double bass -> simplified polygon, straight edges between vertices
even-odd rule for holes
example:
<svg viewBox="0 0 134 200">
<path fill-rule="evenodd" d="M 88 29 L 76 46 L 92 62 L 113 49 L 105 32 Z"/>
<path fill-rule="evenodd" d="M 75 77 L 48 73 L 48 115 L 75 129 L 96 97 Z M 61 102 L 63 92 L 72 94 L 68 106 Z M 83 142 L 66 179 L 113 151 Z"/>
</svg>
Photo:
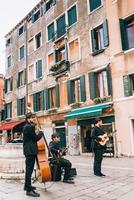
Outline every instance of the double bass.
<svg viewBox="0 0 134 200">
<path fill-rule="evenodd" d="M 39 172 L 39 181 L 43 183 L 48 182 L 52 180 L 51 169 L 49 164 L 49 160 L 48 158 L 50 153 L 49 148 L 45 137 L 43 134 L 43 136 L 37 143 L 38 148 L 37 161 Z M 41 127 L 38 120 L 37 116 L 36 115 L 37 124 L 39 129 L 41 130 Z"/>
</svg>

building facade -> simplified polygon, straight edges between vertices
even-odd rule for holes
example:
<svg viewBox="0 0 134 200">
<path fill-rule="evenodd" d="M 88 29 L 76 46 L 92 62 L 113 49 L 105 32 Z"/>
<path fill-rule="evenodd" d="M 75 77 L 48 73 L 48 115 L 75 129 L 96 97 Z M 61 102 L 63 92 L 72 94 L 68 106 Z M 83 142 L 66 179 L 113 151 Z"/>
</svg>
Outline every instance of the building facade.
<svg viewBox="0 0 134 200">
<path fill-rule="evenodd" d="M 133 45 L 134 41 L 133 32 L 133 20 L 134 8 L 131 0 L 126 1 L 116 0 L 69 0 L 65 1 L 57 0 L 42 0 L 33 8 L 31 12 L 6 35 L 6 64 L 5 87 L 5 120 L 16 121 L 24 119 L 24 115 L 30 109 L 36 113 L 47 140 L 49 141 L 52 133 L 55 131 L 59 132 L 61 139 L 61 146 L 69 145 L 70 154 L 80 154 L 92 152 L 90 135 L 95 116 L 101 117 L 105 131 L 113 133 L 107 146 L 106 154 L 111 154 L 117 156 L 121 154 L 128 155 L 134 155 L 134 108 L 133 104 L 134 80 L 134 69 L 132 64 L 133 60 Z"/>
</svg>

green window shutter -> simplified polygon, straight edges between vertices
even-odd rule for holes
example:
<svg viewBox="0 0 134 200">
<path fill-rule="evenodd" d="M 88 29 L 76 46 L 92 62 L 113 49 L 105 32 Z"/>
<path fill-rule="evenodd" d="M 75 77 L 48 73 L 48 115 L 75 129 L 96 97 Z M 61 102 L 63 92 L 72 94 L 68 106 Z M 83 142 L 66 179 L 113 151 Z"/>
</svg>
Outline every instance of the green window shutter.
<svg viewBox="0 0 134 200">
<path fill-rule="evenodd" d="M 5 104 L 4 109 L 4 119 L 8 118 L 7 117 L 7 104 Z"/>
<path fill-rule="evenodd" d="M 67 86 L 68 100 L 68 104 L 74 103 L 73 102 L 71 90 L 71 80 L 68 80 L 67 82 Z"/>
<path fill-rule="evenodd" d="M 89 0 L 90 6 L 90 12 L 94 10 L 100 6 L 101 6 L 101 0 Z"/>
<path fill-rule="evenodd" d="M 86 101 L 86 92 L 85 88 L 86 90 L 85 85 L 85 76 L 81 76 L 80 78 L 80 82 L 81 96 L 81 100 L 82 102 Z"/>
<path fill-rule="evenodd" d="M 65 34 L 66 33 L 66 29 L 65 18 L 65 14 L 57 20 L 57 38 L 58 38 Z"/>
<path fill-rule="evenodd" d="M 40 78 L 42 75 L 42 60 L 38 60 L 36 63 L 36 79 Z"/>
<path fill-rule="evenodd" d="M 19 117 L 20 113 L 20 99 L 17 99 L 17 114 Z"/>
<path fill-rule="evenodd" d="M 92 47 L 92 52 L 96 52 L 96 41 L 94 35 L 94 30 L 91 30 L 91 35 Z"/>
<path fill-rule="evenodd" d="M 40 93 L 42 93 L 42 109 L 45 110 L 45 91 L 44 90 Z"/>
<path fill-rule="evenodd" d="M 45 90 L 45 98 L 46 106 L 46 110 L 50 109 L 50 102 L 49 89 L 47 87 Z"/>
<path fill-rule="evenodd" d="M 13 77 L 11 77 L 10 82 L 10 91 L 14 90 L 13 89 Z"/>
<path fill-rule="evenodd" d="M 54 60 L 56 64 L 58 61 L 58 52 L 55 48 L 54 53 Z"/>
<path fill-rule="evenodd" d="M 124 92 L 124 95 L 127 96 L 131 96 L 132 94 L 132 86 L 130 78 L 130 75 L 127 75 L 123 76 Z"/>
<path fill-rule="evenodd" d="M 20 82 L 19 77 L 19 73 L 17 73 L 16 82 L 17 88 L 21 85 L 19 84 Z"/>
<path fill-rule="evenodd" d="M 76 5 L 72 7 L 68 12 L 68 25 L 70 26 L 76 22 L 77 20 L 77 14 L 76 9 Z"/>
<path fill-rule="evenodd" d="M 33 107 L 35 113 L 37 110 L 37 101 L 36 94 L 33 94 Z"/>
<path fill-rule="evenodd" d="M 48 29 L 48 40 L 49 40 L 53 39 L 54 35 L 54 21 L 53 23 L 49 25 L 47 29 Z"/>
<path fill-rule="evenodd" d="M 55 87 L 56 93 L 56 107 L 60 107 L 60 96 L 59 89 L 59 85 L 58 83 Z"/>
<path fill-rule="evenodd" d="M 91 100 L 92 99 L 96 98 L 96 94 L 95 81 L 95 74 L 96 73 L 92 72 L 90 73 L 89 74 L 89 81 L 90 95 Z"/>
<path fill-rule="evenodd" d="M 4 82 L 4 90 L 6 94 L 7 92 L 7 79 L 5 79 Z"/>
<path fill-rule="evenodd" d="M 106 68 L 107 77 L 108 87 L 108 95 L 112 95 L 112 79 L 111 75 L 110 64 L 108 64 Z"/>
<path fill-rule="evenodd" d="M 10 103 L 10 118 L 12 118 L 12 103 Z"/>
<path fill-rule="evenodd" d="M 106 48 L 109 44 L 109 39 L 108 26 L 108 22 L 106 19 L 103 24 L 103 33 L 104 41 L 104 45 Z"/>
<path fill-rule="evenodd" d="M 27 69 L 25 67 L 24 72 L 24 84 L 27 84 Z"/>
<path fill-rule="evenodd" d="M 119 20 L 120 22 L 120 26 L 121 38 L 122 46 L 122 50 L 127 50 L 128 49 L 127 44 L 126 30 L 125 25 L 125 20 L 121 19 Z"/>
</svg>

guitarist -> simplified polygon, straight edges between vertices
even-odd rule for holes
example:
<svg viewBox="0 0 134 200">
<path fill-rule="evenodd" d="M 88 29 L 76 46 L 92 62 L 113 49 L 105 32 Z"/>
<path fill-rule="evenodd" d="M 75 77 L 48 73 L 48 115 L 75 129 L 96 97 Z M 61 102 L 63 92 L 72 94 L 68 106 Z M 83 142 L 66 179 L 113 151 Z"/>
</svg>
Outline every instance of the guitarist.
<svg viewBox="0 0 134 200">
<path fill-rule="evenodd" d="M 63 153 L 59 146 L 60 142 L 60 135 L 59 137 L 58 133 L 53 133 L 51 137 L 52 141 L 50 142 L 49 147 L 51 153 L 53 157 L 51 163 L 54 163 L 53 173 L 53 177 L 54 181 L 59 181 L 61 180 L 61 176 L 62 170 L 60 169 L 64 168 L 65 171 L 63 181 L 65 183 L 74 184 L 74 180 L 73 182 L 71 177 L 70 179 L 70 173 L 71 167 L 72 165 L 70 161 L 64 158 L 63 157 Z M 67 152 L 64 152 L 64 156 L 65 154 Z"/>
<path fill-rule="evenodd" d="M 92 142 L 92 147 L 94 154 L 94 165 L 93 169 L 94 171 L 94 175 L 102 177 L 102 176 L 106 176 L 101 172 L 101 167 L 103 156 L 104 151 L 105 147 L 106 146 L 101 146 L 103 145 L 99 144 L 99 141 L 101 141 L 102 134 L 103 136 L 105 133 L 102 128 L 101 125 L 102 127 L 102 120 L 100 118 L 96 118 L 94 122 L 94 126 L 95 125 L 92 130 L 91 134 Z"/>
</svg>

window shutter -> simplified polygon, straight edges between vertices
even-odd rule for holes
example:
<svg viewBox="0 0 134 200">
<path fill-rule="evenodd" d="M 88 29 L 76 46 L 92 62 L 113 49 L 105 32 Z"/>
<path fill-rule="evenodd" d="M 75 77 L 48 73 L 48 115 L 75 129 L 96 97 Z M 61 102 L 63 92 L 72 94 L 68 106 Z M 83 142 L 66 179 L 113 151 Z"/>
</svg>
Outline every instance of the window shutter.
<svg viewBox="0 0 134 200">
<path fill-rule="evenodd" d="M 36 63 L 36 77 L 37 79 L 41 77 L 42 75 L 42 60 L 38 60 Z"/>
<path fill-rule="evenodd" d="M 89 0 L 90 6 L 90 12 L 94 10 L 100 6 L 101 4 L 101 0 Z"/>
<path fill-rule="evenodd" d="M 14 90 L 13 89 L 13 77 L 11 77 L 10 82 L 10 91 Z"/>
<path fill-rule="evenodd" d="M 45 110 L 45 91 L 43 89 L 42 94 L 42 109 Z"/>
<path fill-rule="evenodd" d="M 5 104 L 4 109 L 4 119 L 8 118 L 7 117 L 7 104 Z"/>
<path fill-rule="evenodd" d="M 126 33 L 125 24 L 125 20 L 121 19 L 118 21 L 120 21 L 120 25 L 121 37 L 122 46 L 122 50 L 127 50 L 127 42 Z"/>
<path fill-rule="evenodd" d="M 41 5 L 40 11 L 40 15 L 42 18 L 43 14 L 43 7 Z"/>
<path fill-rule="evenodd" d="M 68 99 L 68 104 L 74 103 L 73 102 L 71 90 L 71 80 L 69 80 L 67 81 L 67 85 Z"/>
<path fill-rule="evenodd" d="M 106 68 L 107 77 L 108 89 L 108 95 L 112 95 L 112 79 L 111 75 L 110 64 L 108 64 Z"/>
<path fill-rule="evenodd" d="M 20 113 L 20 99 L 17 99 L 17 114 L 19 117 Z"/>
<path fill-rule="evenodd" d="M 7 79 L 5 79 L 4 84 L 4 88 L 6 94 L 7 92 Z"/>
<path fill-rule="evenodd" d="M 91 34 L 92 46 L 92 51 L 93 53 L 96 52 L 96 43 L 94 35 L 94 30 L 91 30 Z"/>
<path fill-rule="evenodd" d="M 81 96 L 81 100 L 82 102 L 86 101 L 86 96 L 85 83 L 85 76 L 81 76 L 80 78 L 80 82 Z"/>
<path fill-rule="evenodd" d="M 50 102 L 49 89 L 47 87 L 45 90 L 45 96 L 46 106 L 46 110 L 50 109 Z"/>
<path fill-rule="evenodd" d="M 68 25 L 70 26 L 76 22 L 77 21 L 77 17 L 76 6 L 73 6 L 68 12 Z"/>
<path fill-rule="evenodd" d="M 56 93 L 56 107 L 60 107 L 60 96 L 59 89 L 59 85 L 58 83 L 55 87 Z"/>
<path fill-rule="evenodd" d="M 48 40 L 50 40 L 54 38 L 54 22 L 48 26 Z"/>
<path fill-rule="evenodd" d="M 46 7 L 46 2 L 44 5 L 44 14 L 45 14 L 47 10 Z"/>
<path fill-rule="evenodd" d="M 17 73 L 16 81 L 17 87 L 17 89 L 20 85 L 19 84 L 20 82 L 19 77 L 19 73 Z"/>
<path fill-rule="evenodd" d="M 108 22 L 106 19 L 103 24 L 103 33 L 104 41 L 104 45 L 106 48 L 109 44 L 109 40 L 108 27 Z"/>
<path fill-rule="evenodd" d="M 10 103 L 10 118 L 12 118 L 12 103 Z"/>
<path fill-rule="evenodd" d="M 36 16 L 32 15 L 32 23 L 36 22 L 35 21 L 35 17 Z"/>
<path fill-rule="evenodd" d="M 27 69 L 25 67 L 24 72 L 24 84 L 28 83 L 27 82 Z"/>
<path fill-rule="evenodd" d="M 127 96 L 131 96 L 132 94 L 132 86 L 131 82 L 130 77 L 129 75 L 126 75 L 124 76 L 123 77 L 124 91 L 124 95 Z"/>
<path fill-rule="evenodd" d="M 66 28 L 65 19 L 65 15 L 64 15 L 58 19 L 57 22 L 57 37 L 59 38 L 60 37 L 66 33 Z"/>
<path fill-rule="evenodd" d="M 33 94 L 33 107 L 35 113 L 37 110 L 37 101 L 36 94 Z"/>
<path fill-rule="evenodd" d="M 89 81 L 90 95 L 91 100 L 92 99 L 96 98 L 96 94 L 95 81 L 95 74 L 96 73 L 92 72 L 90 73 L 89 74 Z"/>
</svg>

